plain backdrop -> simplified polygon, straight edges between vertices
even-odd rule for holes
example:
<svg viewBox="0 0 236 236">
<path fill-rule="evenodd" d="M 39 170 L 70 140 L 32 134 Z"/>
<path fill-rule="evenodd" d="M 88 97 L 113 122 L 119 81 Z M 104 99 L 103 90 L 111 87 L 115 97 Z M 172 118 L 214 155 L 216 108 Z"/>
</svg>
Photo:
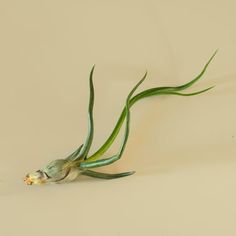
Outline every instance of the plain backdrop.
<svg viewBox="0 0 236 236">
<path fill-rule="evenodd" d="M 236 214 L 235 197 L 236 173 L 236 113 L 235 109 L 236 97 L 236 32 L 235 28 L 236 16 L 236 5 L 234 0 L 217 1 L 209 0 L 190 1 L 184 0 L 137 0 L 64 1 L 58 0 L 37 1 L 27 0 L 0 0 L 0 107 L 1 111 L 0 124 L 0 234 L 6 236 L 48 235 L 119 236 L 127 235 L 172 236 L 236 236 L 235 220 Z M 88 78 L 91 67 L 96 64 L 94 75 L 95 93 L 95 135 L 91 153 L 103 143 L 112 130 L 124 104 L 127 94 L 147 70 L 148 78 L 139 90 L 160 86 L 176 86 L 191 80 L 201 71 L 204 65 L 216 49 L 220 50 L 201 81 L 187 91 L 192 92 L 214 85 L 214 89 L 206 93 L 192 97 L 163 96 L 149 98 L 139 102 L 131 110 L 131 131 L 126 150 L 121 161 L 102 169 L 110 173 L 135 170 L 136 175 L 111 181 L 83 178 L 69 184 L 38 186 L 26 186 L 22 181 L 27 173 L 38 169 L 53 159 L 64 158 L 78 147 L 87 135 Z M 118 149 L 122 138 L 122 132 L 117 140 L 105 156 L 113 155 Z"/>
</svg>

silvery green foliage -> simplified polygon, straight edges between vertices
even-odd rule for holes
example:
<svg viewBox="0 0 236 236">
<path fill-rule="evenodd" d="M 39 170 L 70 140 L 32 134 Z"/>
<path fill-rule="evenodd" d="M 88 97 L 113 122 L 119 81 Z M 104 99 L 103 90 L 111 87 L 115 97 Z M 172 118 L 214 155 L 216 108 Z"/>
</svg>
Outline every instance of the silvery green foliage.
<svg viewBox="0 0 236 236">
<path fill-rule="evenodd" d="M 128 139 L 130 128 L 130 108 L 138 101 L 144 98 L 153 96 L 164 95 L 193 96 L 210 90 L 213 87 L 210 87 L 200 91 L 189 93 L 182 93 L 181 91 L 190 87 L 202 77 L 211 61 L 217 53 L 217 50 L 206 64 L 199 75 L 189 82 L 183 85 L 175 87 L 159 87 L 151 88 L 141 92 L 134 96 L 133 95 L 136 90 L 147 77 L 147 71 L 141 80 L 136 84 L 127 97 L 125 105 L 115 127 L 109 137 L 99 149 L 93 154 L 89 156 L 89 151 L 92 144 L 94 133 L 93 108 L 94 106 L 94 90 L 93 81 L 94 65 L 90 73 L 89 82 L 90 90 L 90 94 L 88 110 L 88 133 L 84 143 L 65 159 L 59 159 L 51 162 L 42 169 L 26 175 L 25 180 L 26 184 L 35 184 L 54 183 L 69 182 L 75 180 L 80 175 L 84 175 L 97 178 L 110 179 L 118 178 L 130 175 L 134 173 L 134 171 L 114 174 L 110 174 L 93 171 L 90 169 L 112 164 L 121 158 L 126 146 Z M 125 128 L 124 137 L 119 150 L 116 154 L 108 158 L 100 159 L 102 155 L 106 152 L 113 143 L 117 136 L 124 122 L 125 120 Z"/>
<path fill-rule="evenodd" d="M 63 159 L 59 159 L 52 161 L 47 165 L 43 168 L 41 169 L 48 177 L 49 178 L 53 181 L 59 181 L 62 177 L 67 175 L 68 170 L 67 169 L 68 161 L 67 161 Z"/>
</svg>

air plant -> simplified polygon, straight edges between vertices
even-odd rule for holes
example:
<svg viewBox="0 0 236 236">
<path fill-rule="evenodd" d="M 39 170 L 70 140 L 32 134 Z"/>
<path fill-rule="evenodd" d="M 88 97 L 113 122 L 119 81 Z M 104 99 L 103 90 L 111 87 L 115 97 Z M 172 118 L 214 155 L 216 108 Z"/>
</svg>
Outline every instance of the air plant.
<svg viewBox="0 0 236 236">
<path fill-rule="evenodd" d="M 135 171 L 111 174 L 94 171 L 92 169 L 112 164 L 113 163 L 121 158 L 126 146 L 130 129 L 130 108 L 138 101 L 144 98 L 159 95 L 167 95 L 190 96 L 196 95 L 210 90 L 212 87 L 207 88 L 203 90 L 191 93 L 182 93 L 181 91 L 190 87 L 202 77 L 210 63 L 216 54 L 217 50 L 208 61 L 199 75 L 188 83 L 175 87 L 155 87 L 143 91 L 134 96 L 133 95 L 136 90 L 146 78 L 147 71 L 142 78 L 134 87 L 128 95 L 126 99 L 125 105 L 117 122 L 112 132 L 103 145 L 93 154 L 89 156 L 89 151 L 92 144 L 94 133 L 93 108 L 94 106 L 94 90 L 93 81 L 94 65 L 90 73 L 89 80 L 90 93 L 88 111 L 88 133 L 85 142 L 80 146 L 70 155 L 63 159 L 58 159 L 51 162 L 41 169 L 31 173 L 27 174 L 24 180 L 27 185 L 50 183 L 60 183 L 74 181 L 78 176 L 83 175 L 103 179 L 113 179 L 132 175 Z M 121 128 L 124 121 L 125 121 L 125 128 L 123 140 L 118 152 L 114 155 L 108 158 L 101 158 L 104 153 L 108 150 L 116 138 Z"/>
</svg>

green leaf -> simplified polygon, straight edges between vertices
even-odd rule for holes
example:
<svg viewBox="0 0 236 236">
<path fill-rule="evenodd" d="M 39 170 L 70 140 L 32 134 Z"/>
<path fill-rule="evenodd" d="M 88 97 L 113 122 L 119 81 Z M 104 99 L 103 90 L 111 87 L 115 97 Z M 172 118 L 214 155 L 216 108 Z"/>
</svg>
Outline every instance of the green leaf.
<svg viewBox="0 0 236 236">
<path fill-rule="evenodd" d="M 83 147 L 83 143 L 80 147 L 79 145 L 79 148 L 78 148 L 71 154 L 67 157 L 64 159 L 71 161 L 75 159 L 78 154 L 79 154 L 82 147 Z"/>
<path fill-rule="evenodd" d="M 130 107 L 140 100 L 147 97 L 161 95 L 167 94 L 168 91 L 170 95 L 179 95 L 181 94 L 176 94 L 176 91 L 180 91 L 185 89 L 191 86 L 199 80 L 203 76 L 207 69 L 211 61 L 212 61 L 216 54 L 218 50 L 217 49 L 205 65 L 200 73 L 194 79 L 187 83 L 180 86 L 174 87 L 157 87 L 145 90 L 146 91 L 141 92 L 135 96 L 130 100 Z M 124 108 L 117 122 L 115 127 L 110 135 L 102 146 L 92 155 L 87 159 L 88 162 L 97 160 L 98 159 L 107 151 L 114 141 L 119 133 L 126 116 L 126 109 Z M 195 95 L 206 91 L 209 89 L 206 89 L 206 90 L 195 93 L 191 95 Z M 191 96 L 189 95 L 181 95 L 184 96 Z"/>
<path fill-rule="evenodd" d="M 95 178 L 106 179 L 112 179 L 119 178 L 131 175 L 135 173 L 135 171 L 125 172 L 121 173 L 111 174 L 99 172 L 91 171 L 92 170 L 87 170 L 85 171 L 84 171 L 80 174 L 87 176 Z"/>
<path fill-rule="evenodd" d="M 86 159 L 87 156 L 89 151 L 92 144 L 94 133 L 94 125 L 93 116 L 94 98 L 94 93 L 93 78 L 93 74 L 95 66 L 96 65 L 94 65 L 91 70 L 89 79 L 90 93 L 89 103 L 88 112 L 88 133 L 84 144 L 78 155 L 73 159 L 76 160 L 81 160 Z"/>
<path fill-rule="evenodd" d="M 108 165 L 120 159 L 125 149 L 127 142 L 129 134 L 130 124 L 130 99 L 133 94 L 135 91 L 145 79 L 147 75 L 147 72 L 146 72 L 142 79 L 139 81 L 131 91 L 127 97 L 126 102 L 125 111 L 126 109 L 126 123 L 124 136 L 123 141 L 120 148 L 119 152 L 115 155 L 109 158 L 98 160 L 91 162 L 83 162 L 79 164 L 80 169 L 94 168 L 103 166 Z"/>
</svg>

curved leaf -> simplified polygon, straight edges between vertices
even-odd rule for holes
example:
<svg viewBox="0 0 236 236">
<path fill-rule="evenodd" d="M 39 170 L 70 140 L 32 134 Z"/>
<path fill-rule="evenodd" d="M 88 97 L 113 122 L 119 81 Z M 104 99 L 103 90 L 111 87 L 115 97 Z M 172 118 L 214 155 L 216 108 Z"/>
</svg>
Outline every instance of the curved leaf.
<svg viewBox="0 0 236 236">
<path fill-rule="evenodd" d="M 130 120 L 130 99 L 134 92 L 145 79 L 147 75 L 147 72 L 146 72 L 142 79 L 138 82 L 132 90 L 127 97 L 126 102 L 125 111 L 126 109 L 126 122 L 124 138 L 122 143 L 120 149 L 117 154 L 109 158 L 98 160 L 90 162 L 84 162 L 80 163 L 80 166 L 79 166 L 81 169 L 94 168 L 102 166 L 108 165 L 120 159 L 125 149 L 127 142 L 129 134 Z"/>
<path fill-rule="evenodd" d="M 87 156 L 91 146 L 93 140 L 94 130 L 93 112 L 94 102 L 94 93 L 93 78 L 93 74 L 95 66 L 96 65 L 94 65 L 91 70 L 89 79 L 90 93 L 89 103 L 88 112 L 88 133 L 86 139 L 82 148 L 79 153 L 74 159 L 75 160 L 81 160 L 86 159 Z"/>
<path fill-rule="evenodd" d="M 130 107 L 140 100 L 151 96 L 162 95 L 165 93 L 162 92 L 166 92 L 165 94 L 167 94 L 167 92 L 173 92 L 168 94 L 178 95 L 180 94 L 173 93 L 176 91 L 180 91 L 185 89 L 191 86 L 199 80 L 203 76 L 207 69 L 211 61 L 212 61 L 216 54 L 218 50 L 217 49 L 205 65 L 202 70 L 194 79 L 187 83 L 180 86 L 174 87 L 157 87 L 145 90 L 146 91 L 141 92 L 135 96 L 130 100 Z M 98 159 L 107 151 L 114 141 L 118 134 L 121 128 L 126 116 L 126 112 L 125 108 L 124 108 L 112 132 L 103 145 L 92 155 L 87 159 L 88 162 L 93 161 Z M 191 95 L 193 95 L 199 94 L 198 92 L 194 94 Z M 208 89 L 203 91 L 203 92 L 208 90 Z"/>
<path fill-rule="evenodd" d="M 119 178 L 131 175 L 135 173 L 134 171 L 120 173 L 112 174 L 105 173 L 92 171 L 91 170 L 88 170 L 84 171 L 80 174 L 87 176 L 95 178 L 106 179 L 112 179 Z"/>
</svg>

